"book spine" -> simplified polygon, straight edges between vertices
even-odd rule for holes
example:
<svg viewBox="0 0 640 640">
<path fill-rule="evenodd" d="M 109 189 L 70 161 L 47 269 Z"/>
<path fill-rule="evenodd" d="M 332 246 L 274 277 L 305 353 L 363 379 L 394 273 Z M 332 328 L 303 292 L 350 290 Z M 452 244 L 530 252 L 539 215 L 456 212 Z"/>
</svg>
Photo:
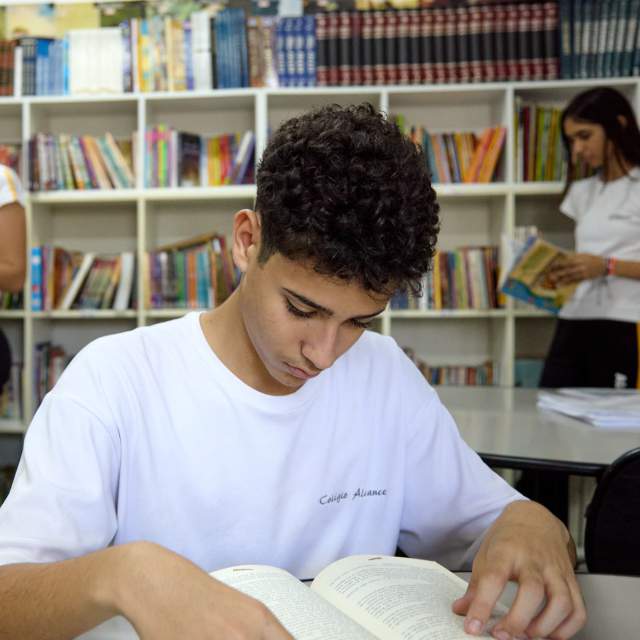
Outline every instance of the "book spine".
<svg viewBox="0 0 640 640">
<path fill-rule="evenodd" d="M 432 23 L 433 61 L 434 77 L 435 83 L 445 83 L 447 79 L 446 52 L 446 14 L 444 10 L 440 9 L 435 9 L 431 11 Z"/>
<path fill-rule="evenodd" d="M 560 64 L 559 33 L 558 35 L 559 23 L 558 4 L 554 2 L 545 2 L 542 8 L 544 33 L 542 54 L 544 79 L 549 80 L 560 78 Z"/>
<path fill-rule="evenodd" d="M 421 19 L 419 11 L 407 11 L 408 21 L 408 37 L 409 57 L 408 61 L 409 71 L 409 84 L 420 84 L 421 80 L 421 67 L 422 63 L 421 40 Z"/>
<path fill-rule="evenodd" d="M 538 60 L 541 56 L 541 48 L 537 39 L 542 29 L 541 21 L 534 23 L 532 9 L 531 5 L 525 4 L 518 4 L 514 9 L 517 14 L 517 54 L 518 78 L 522 80 L 530 80 L 535 78 L 534 62 L 534 58 L 537 52 Z M 536 79 L 541 79 L 541 75 Z M 535 51 L 536 46 L 539 48 Z"/>
<path fill-rule="evenodd" d="M 43 306 L 42 283 L 43 280 L 42 267 L 42 246 L 34 246 L 31 250 L 31 311 L 43 311 Z"/>
<path fill-rule="evenodd" d="M 622 58 L 621 71 L 620 75 L 625 76 L 631 75 L 632 71 L 633 56 L 635 47 L 637 40 L 640 9 L 640 0 L 631 0 L 630 3 L 627 24 L 627 29 L 626 36 Z"/>
<path fill-rule="evenodd" d="M 483 81 L 483 72 L 484 68 L 482 54 L 482 21 L 481 12 L 478 7 L 470 7 L 468 10 L 469 19 L 468 30 L 469 34 L 468 38 L 469 44 L 469 63 L 470 81 L 475 83 Z"/>
<path fill-rule="evenodd" d="M 316 86 L 327 86 L 329 83 L 328 60 L 328 14 L 324 13 L 316 13 L 315 18 L 316 42 Z"/>
<path fill-rule="evenodd" d="M 506 39 L 506 79 L 510 81 L 516 81 L 521 79 L 523 70 L 520 64 L 518 41 L 519 37 L 518 30 L 519 25 L 518 20 L 519 15 L 518 10 L 518 5 L 506 5 L 504 13 L 504 23 L 505 28 L 503 32 Z"/>
<path fill-rule="evenodd" d="M 457 78 L 459 82 L 466 83 L 470 82 L 472 77 L 471 72 L 470 32 L 470 27 L 471 15 L 468 7 L 460 7 L 456 9 L 457 29 L 456 49 L 457 53 Z"/>
<path fill-rule="evenodd" d="M 315 20 L 313 15 L 306 15 L 303 19 L 303 34 L 304 80 L 304 86 L 311 87 L 315 86 L 316 78 L 316 43 Z"/>
<path fill-rule="evenodd" d="M 340 77 L 339 64 L 340 64 L 339 51 L 340 23 L 339 14 L 336 12 L 331 12 L 327 14 L 328 22 L 327 38 L 328 50 L 328 82 L 330 86 L 338 86 Z"/>
<path fill-rule="evenodd" d="M 362 19 L 362 34 L 361 39 L 362 49 L 362 84 L 368 86 L 374 85 L 374 16 L 372 11 L 365 11 L 361 13 Z"/>
<path fill-rule="evenodd" d="M 433 12 L 427 9 L 421 9 L 419 12 L 420 17 L 421 51 L 420 65 L 421 71 L 421 82 L 425 84 L 430 84 L 434 82 L 436 77 L 435 68 L 435 54 L 434 27 Z"/>
<path fill-rule="evenodd" d="M 351 41 L 352 35 L 351 16 L 348 11 L 342 11 L 337 14 L 338 26 L 339 54 L 339 63 L 338 84 L 341 86 L 350 86 L 354 83 L 352 74 L 353 68 L 352 55 L 352 45 Z"/>
<path fill-rule="evenodd" d="M 482 70 L 481 75 L 483 81 L 492 82 L 496 80 L 497 73 L 495 24 L 493 7 L 489 6 L 479 6 L 481 25 L 480 31 L 481 33 L 481 66 Z"/>
<path fill-rule="evenodd" d="M 363 84 L 363 16 L 361 12 L 356 11 L 349 13 L 349 18 L 351 26 L 351 34 L 350 53 L 352 66 L 351 69 L 351 80 L 353 85 L 358 86 Z"/>
<path fill-rule="evenodd" d="M 410 36 L 410 25 L 411 15 L 409 11 L 404 10 L 397 13 L 397 73 L 396 80 L 397 84 L 405 85 L 411 83 L 410 60 L 410 47 L 411 43 Z"/>
<path fill-rule="evenodd" d="M 544 5 L 538 3 L 531 6 L 531 54 L 529 63 L 530 65 L 531 78 L 534 80 L 542 80 L 546 78 L 547 74 L 547 31 L 549 24 L 545 18 L 545 10 Z M 553 58 L 553 51 L 549 51 L 549 56 Z M 553 43 L 554 33 L 551 38 Z"/>
<path fill-rule="evenodd" d="M 384 85 L 386 80 L 385 65 L 385 17 L 383 11 L 374 11 L 373 16 L 372 48 L 373 54 L 373 81 L 375 85 Z"/>
<path fill-rule="evenodd" d="M 384 19 L 384 70 L 385 84 L 394 85 L 398 83 L 398 15 L 396 11 L 383 11 Z"/>
<path fill-rule="evenodd" d="M 459 82 L 458 71 L 458 63 L 456 11 L 453 7 L 444 10 L 445 21 L 444 26 L 445 78 L 445 82 L 452 83 Z"/>
</svg>

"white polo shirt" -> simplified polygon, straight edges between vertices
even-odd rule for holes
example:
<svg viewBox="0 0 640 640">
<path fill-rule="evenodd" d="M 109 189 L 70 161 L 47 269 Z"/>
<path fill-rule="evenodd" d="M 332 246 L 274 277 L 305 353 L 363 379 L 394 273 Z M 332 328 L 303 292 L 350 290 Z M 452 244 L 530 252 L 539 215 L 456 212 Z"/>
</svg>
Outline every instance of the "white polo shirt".
<svg viewBox="0 0 640 640">
<path fill-rule="evenodd" d="M 560 207 L 561 211 L 576 221 L 576 251 L 623 260 L 640 261 L 640 168 L 633 168 L 629 175 L 610 182 L 603 182 L 598 175 L 574 182 Z M 559 317 L 569 319 L 607 319 L 640 323 L 640 280 L 609 276 L 584 281 L 580 284 L 573 296 L 561 310 Z"/>
</svg>

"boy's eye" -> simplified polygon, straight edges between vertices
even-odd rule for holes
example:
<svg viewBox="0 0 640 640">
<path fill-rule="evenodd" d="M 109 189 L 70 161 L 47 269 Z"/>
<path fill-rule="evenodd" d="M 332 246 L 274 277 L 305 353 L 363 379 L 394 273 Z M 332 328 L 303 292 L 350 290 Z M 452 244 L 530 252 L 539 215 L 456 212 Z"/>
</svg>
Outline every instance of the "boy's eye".
<svg viewBox="0 0 640 640">
<path fill-rule="evenodd" d="M 313 316 L 315 312 L 312 311 L 308 312 L 302 310 L 298 308 L 291 303 L 289 299 L 285 298 L 287 308 L 289 312 L 293 315 L 297 317 L 304 318 L 309 318 Z"/>
<path fill-rule="evenodd" d="M 368 329 L 372 326 L 372 321 L 367 321 L 351 320 L 352 325 L 358 328 L 364 329 Z"/>
</svg>

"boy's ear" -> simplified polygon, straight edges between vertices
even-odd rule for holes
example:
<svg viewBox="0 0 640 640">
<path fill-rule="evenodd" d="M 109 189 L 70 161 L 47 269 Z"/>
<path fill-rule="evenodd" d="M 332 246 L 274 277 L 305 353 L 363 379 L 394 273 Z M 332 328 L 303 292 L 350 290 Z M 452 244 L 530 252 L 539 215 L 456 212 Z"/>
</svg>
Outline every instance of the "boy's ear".
<svg viewBox="0 0 640 640">
<path fill-rule="evenodd" d="M 235 213 L 234 219 L 232 243 L 232 253 L 234 262 L 241 272 L 245 273 L 251 261 L 257 260 L 260 246 L 260 219 L 258 213 L 249 209 L 244 209 Z"/>
</svg>

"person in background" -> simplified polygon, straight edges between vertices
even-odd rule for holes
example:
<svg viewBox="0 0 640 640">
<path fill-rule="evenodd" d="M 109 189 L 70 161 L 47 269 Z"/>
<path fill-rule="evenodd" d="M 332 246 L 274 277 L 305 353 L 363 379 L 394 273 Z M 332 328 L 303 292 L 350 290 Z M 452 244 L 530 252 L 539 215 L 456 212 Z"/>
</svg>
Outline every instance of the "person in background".
<svg viewBox="0 0 640 640">
<path fill-rule="evenodd" d="M 23 287 L 26 270 L 26 227 L 24 209 L 24 193 L 20 182 L 14 171 L 8 167 L 0 165 L 0 292 L 18 293 Z M 5 335 L 0 328 L 0 391 L 9 378 L 11 367 L 11 354 L 8 342 Z"/>
<path fill-rule="evenodd" d="M 636 118 L 627 99 L 613 88 L 599 87 L 578 94 L 564 110 L 561 119 L 563 140 L 570 156 L 566 195 L 560 206 L 560 211 L 575 221 L 575 253 L 553 271 L 551 276 L 557 285 L 579 283 L 575 293 L 562 309 L 540 381 L 540 387 L 601 387 L 640 388 L 639 354 L 640 314 L 640 132 Z M 571 181 L 573 169 L 580 160 L 596 172 L 589 178 Z"/>
</svg>

